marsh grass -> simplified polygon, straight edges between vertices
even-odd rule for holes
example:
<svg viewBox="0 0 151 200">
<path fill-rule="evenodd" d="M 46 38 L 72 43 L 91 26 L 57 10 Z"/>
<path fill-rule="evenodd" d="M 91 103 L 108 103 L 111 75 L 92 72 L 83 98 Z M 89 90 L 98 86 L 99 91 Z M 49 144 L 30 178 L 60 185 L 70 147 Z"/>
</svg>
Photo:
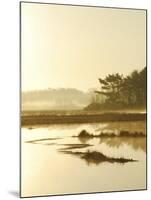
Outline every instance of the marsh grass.
<svg viewBox="0 0 151 200">
<path fill-rule="evenodd" d="M 90 152 L 90 151 L 85 152 L 81 152 L 65 151 L 61 151 L 63 150 L 59 151 L 59 152 L 71 155 L 77 156 L 81 159 L 86 161 L 89 164 L 93 163 L 95 164 L 99 164 L 104 162 L 115 163 L 124 164 L 128 162 L 136 162 L 137 160 L 126 158 L 121 158 L 123 157 L 119 158 L 109 157 L 100 152 L 94 151 Z"/>
<path fill-rule="evenodd" d="M 96 135 L 90 133 L 85 130 L 82 130 L 79 134 L 78 136 L 74 136 L 72 137 L 85 138 L 100 138 L 104 137 L 102 138 L 107 137 L 146 137 L 146 136 L 143 132 L 139 132 L 135 131 L 136 132 L 131 132 L 123 130 L 122 129 L 119 133 L 111 132 L 107 132 L 103 133 L 105 132 L 100 132 L 100 134 Z"/>
<path fill-rule="evenodd" d="M 124 121 L 146 121 L 146 113 L 121 113 L 113 112 L 101 113 L 95 112 L 91 113 L 87 112 L 85 113 L 78 111 L 73 112 L 75 113 L 67 114 L 53 114 L 48 112 L 42 112 L 37 114 L 35 113 L 31 113 L 33 114 L 28 113 L 25 115 L 22 114 L 21 118 L 21 122 L 22 126 L 27 126 L 27 125 L 31 127 L 32 125 L 49 124 L 68 124 L 85 123 L 108 122 L 112 122 L 119 121 L 117 122 Z"/>
</svg>

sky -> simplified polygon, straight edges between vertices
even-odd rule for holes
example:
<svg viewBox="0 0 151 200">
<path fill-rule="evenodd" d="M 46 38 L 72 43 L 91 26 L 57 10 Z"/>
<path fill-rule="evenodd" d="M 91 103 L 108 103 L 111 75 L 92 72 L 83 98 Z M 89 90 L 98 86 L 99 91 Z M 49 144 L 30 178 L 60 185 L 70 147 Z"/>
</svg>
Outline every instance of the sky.
<svg viewBox="0 0 151 200">
<path fill-rule="evenodd" d="M 98 88 L 99 86 L 98 78 L 103 78 L 110 73 L 119 73 L 125 75 L 129 75 L 134 69 L 141 70 L 146 66 L 146 12 L 143 10 L 135 10 L 91 7 L 69 6 L 46 4 L 22 3 L 21 10 L 21 79 L 22 91 L 40 90 L 50 88 L 75 88 L 81 90 L 86 91 L 90 88 Z"/>
</svg>

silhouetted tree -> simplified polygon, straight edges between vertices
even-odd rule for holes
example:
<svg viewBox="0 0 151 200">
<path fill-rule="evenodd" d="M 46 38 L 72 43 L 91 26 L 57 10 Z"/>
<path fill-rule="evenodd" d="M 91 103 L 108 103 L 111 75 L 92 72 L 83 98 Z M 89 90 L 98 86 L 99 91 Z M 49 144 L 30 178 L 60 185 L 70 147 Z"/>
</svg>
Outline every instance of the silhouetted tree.
<svg viewBox="0 0 151 200">
<path fill-rule="evenodd" d="M 105 79 L 101 79 L 100 77 L 99 81 L 101 85 L 101 91 L 95 91 L 96 93 L 105 95 L 106 97 L 106 102 L 111 103 L 119 102 L 120 100 L 120 94 L 123 81 L 123 76 L 118 74 L 118 73 L 114 74 L 109 74 Z"/>
<path fill-rule="evenodd" d="M 110 74 L 105 77 L 104 79 L 100 78 L 99 77 L 99 82 L 101 85 L 101 89 L 94 92 L 105 96 L 105 101 L 101 104 L 104 106 L 110 108 L 108 107 L 112 107 L 119 108 L 117 107 L 123 108 L 127 108 L 133 107 L 131 108 L 138 107 L 142 107 L 146 106 L 147 85 L 147 68 L 145 67 L 144 69 L 140 71 L 140 72 L 136 70 L 132 72 L 129 76 L 124 77 L 118 73 L 114 74 Z"/>
</svg>

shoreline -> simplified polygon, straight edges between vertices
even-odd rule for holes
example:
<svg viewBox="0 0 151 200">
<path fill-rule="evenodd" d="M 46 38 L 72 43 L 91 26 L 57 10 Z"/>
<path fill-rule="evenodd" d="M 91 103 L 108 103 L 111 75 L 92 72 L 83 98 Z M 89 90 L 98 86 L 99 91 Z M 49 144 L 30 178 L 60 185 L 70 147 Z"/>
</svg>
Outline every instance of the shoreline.
<svg viewBox="0 0 151 200">
<path fill-rule="evenodd" d="M 56 124 L 69 124 L 88 123 L 106 122 L 125 121 L 146 121 L 147 117 L 147 114 L 145 113 L 104 113 L 100 114 L 92 114 L 86 115 L 88 114 L 66 115 L 52 115 L 48 114 L 38 115 L 26 115 L 21 116 L 21 126 L 32 125 L 37 125 Z"/>
</svg>

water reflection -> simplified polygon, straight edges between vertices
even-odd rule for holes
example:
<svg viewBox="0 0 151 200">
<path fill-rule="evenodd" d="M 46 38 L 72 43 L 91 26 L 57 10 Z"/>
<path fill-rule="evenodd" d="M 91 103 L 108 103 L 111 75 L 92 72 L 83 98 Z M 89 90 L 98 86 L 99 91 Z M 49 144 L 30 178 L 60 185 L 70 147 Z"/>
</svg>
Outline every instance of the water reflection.
<svg viewBox="0 0 151 200">
<path fill-rule="evenodd" d="M 135 150 L 143 150 L 141 151 L 146 152 L 146 138 L 126 138 L 128 137 L 122 138 L 118 138 L 119 137 L 115 138 L 101 138 L 100 140 L 100 144 L 104 143 L 109 146 L 111 147 L 118 148 L 123 145 L 125 144 L 130 146 Z"/>
<path fill-rule="evenodd" d="M 77 138 L 78 134 L 84 129 L 90 133 L 96 135 L 100 133 L 100 131 L 109 129 L 113 131 L 114 127 L 118 128 L 118 123 L 98 123 L 94 124 L 61 125 L 40 126 L 29 129 L 22 128 L 22 190 L 24 196 L 29 195 L 33 196 L 34 195 L 67 193 L 93 191 L 107 191 L 131 189 L 142 189 L 146 187 L 146 137 L 136 138 L 113 137 L 111 138 Z M 145 123 L 137 122 L 131 123 L 129 128 L 129 122 L 123 122 L 119 124 L 120 130 L 140 131 L 144 131 Z M 131 159 L 136 160 L 133 163 Z"/>
<path fill-rule="evenodd" d="M 78 138 L 80 142 L 86 144 L 89 140 L 93 139 L 91 137 L 91 139 L 87 137 L 78 137 Z"/>
</svg>

